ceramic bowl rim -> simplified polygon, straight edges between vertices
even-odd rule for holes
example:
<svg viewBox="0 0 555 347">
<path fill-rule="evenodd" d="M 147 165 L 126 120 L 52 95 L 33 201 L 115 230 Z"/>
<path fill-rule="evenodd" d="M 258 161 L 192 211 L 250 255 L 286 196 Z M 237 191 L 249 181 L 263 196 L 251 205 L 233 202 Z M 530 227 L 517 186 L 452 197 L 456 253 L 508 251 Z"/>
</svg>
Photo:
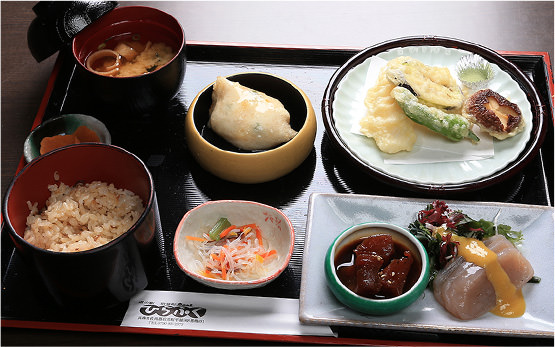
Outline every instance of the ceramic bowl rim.
<svg viewBox="0 0 555 347">
<path fill-rule="evenodd" d="M 173 242 L 173 252 L 175 260 L 179 268 L 190 277 L 204 284 L 212 287 L 221 288 L 224 286 L 228 288 L 235 288 L 239 289 L 246 286 L 250 287 L 267 283 L 278 277 L 287 267 L 293 254 L 295 241 L 295 231 L 291 221 L 281 210 L 269 205 L 253 201 L 230 199 L 214 200 L 205 202 L 187 211 L 180 221 L 176 229 Z M 264 277 L 255 280 L 241 281 L 229 281 L 221 279 L 209 278 L 200 275 L 190 270 L 188 266 L 185 266 L 179 256 L 178 241 L 182 232 L 184 224 L 191 214 L 209 205 L 216 205 L 218 204 L 234 204 L 241 205 L 250 204 L 277 212 L 287 224 L 287 230 L 290 236 L 289 249 L 279 268 L 272 273 Z"/>
<path fill-rule="evenodd" d="M 102 135 L 106 138 L 105 141 L 101 141 L 100 143 L 111 145 L 111 135 L 108 129 L 104 123 L 98 119 L 92 116 L 84 114 L 78 113 L 69 113 L 67 114 L 63 114 L 59 116 L 52 118 L 46 120 L 38 125 L 29 133 L 24 142 L 24 156 L 27 162 L 28 163 L 39 156 L 32 158 L 27 154 L 30 150 L 30 140 L 34 134 L 35 134 L 39 131 L 46 125 L 60 121 L 64 119 L 77 116 L 79 118 L 83 118 L 89 120 L 98 125 L 101 129 L 103 133 Z"/>
<path fill-rule="evenodd" d="M 148 6 L 135 5 L 127 6 L 116 7 L 107 14 L 113 13 L 115 11 L 119 12 L 123 11 L 127 11 L 135 9 L 142 9 L 146 11 L 158 12 L 168 17 L 169 19 L 174 21 L 180 29 L 181 37 L 181 43 L 171 60 L 156 70 L 139 75 L 118 77 L 114 76 L 100 75 L 90 71 L 80 59 L 76 56 L 76 40 L 77 36 L 71 40 L 71 49 L 73 58 L 82 68 L 96 76 L 117 80 L 130 80 L 142 78 L 153 75 L 160 71 L 165 69 L 181 55 L 186 46 L 185 32 L 180 22 L 172 15 L 160 9 Z M 101 18 L 98 20 L 102 20 L 102 16 Z"/>
<path fill-rule="evenodd" d="M 245 71 L 224 76 L 225 78 L 243 75 L 263 75 L 275 78 L 284 81 L 294 89 L 303 98 L 306 111 L 305 120 L 298 132 L 292 139 L 274 148 L 250 153 L 241 153 L 222 149 L 214 145 L 205 139 L 199 132 L 194 122 L 195 118 L 194 115 L 198 100 L 204 93 L 216 83 L 215 80 L 203 88 L 195 97 L 191 103 L 188 112 L 192 115 L 187 118 L 186 122 L 190 123 L 193 134 L 201 143 L 212 151 L 222 154 L 240 157 L 265 156 L 269 156 L 276 152 L 285 151 L 290 147 L 294 146 L 299 140 L 301 133 L 304 134 L 310 130 L 308 126 L 311 117 L 315 117 L 311 102 L 308 97 L 299 87 L 289 80 L 272 73 L 253 71 Z"/>
<path fill-rule="evenodd" d="M 428 281 L 430 264 L 428 255 L 424 247 L 420 241 L 406 229 L 402 227 L 392 223 L 376 221 L 364 222 L 351 226 L 340 233 L 334 240 L 328 248 L 328 252 L 330 256 L 325 258 L 325 267 L 333 277 L 333 282 L 326 278 L 326 282 L 344 295 L 351 297 L 357 301 L 357 303 L 385 306 L 389 304 L 393 304 L 415 294 L 419 286 L 421 286 L 423 281 Z M 392 230 L 403 235 L 416 246 L 419 251 L 422 264 L 421 272 L 417 280 L 409 290 L 402 294 L 396 297 L 385 299 L 380 299 L 376 300 L 359 295 L 347 288 L 339 279 L 337 275 L 333 264 L 334 260 L 334 256 L 338 246 L 344 239 L 358 231 L 370 227 L 380 227 Z M 425 290 L 426 286 L 422 289 Z"/>
<path fill-rule="evenodd" d="M 123 148 L 114 145 L 101 143 L 82 143 L 65 146 L 55 149 L 36 158 L 22 168 L 12 180 L 7 189 L 3 202 L 2 211 L 3 219 L 7 225 L 9 234 L 17 239 L 20 243 L 36 252 L 55 256 L 66 257 L 73 257 L 90 254 L 99 253 L 121 242 L 130 234 L 131 234 L 144 222 L 154 205 L 155 191 L 153 178 L 145 163 L 134 154 Z M 114 150 L 130 156 L 144 168 L 148 178 L 149 184 L 149 193 L 148 200 L 143 202 L 145 206 L 144 210 L 136 222 L 126 231 L 114 239 L 102 245 L 87 250 L 71 252 L 61 252 L 49 250 L 31 244 L 16 232 L 11 222 L 11 219 L 8 213 L 8 201 L 11 195 L 12 190 L 17 180 L 28 170 L 29 170 L 38 163 L 49 158 L 59 152 L 72 149 L 77 147 L 108 147 L 109 150 Z"/>
</svg>

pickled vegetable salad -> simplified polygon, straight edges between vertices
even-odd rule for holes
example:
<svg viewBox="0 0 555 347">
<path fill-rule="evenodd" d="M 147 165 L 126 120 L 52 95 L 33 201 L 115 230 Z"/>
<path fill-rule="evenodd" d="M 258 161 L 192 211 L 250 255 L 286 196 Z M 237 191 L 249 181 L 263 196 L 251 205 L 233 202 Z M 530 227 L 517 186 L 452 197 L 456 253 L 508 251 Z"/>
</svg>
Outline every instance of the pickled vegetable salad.
<svg viewBox="0 0 555 347">
<path fill-rule="evenodd" d="M 268 265 L 277 259 L 277 251 L 270 249 L 264 240 L 259 226 L 255 224 L 249 224 L 241 226 L 232 225 L 226 218 L 221 218 L 214 226 L 209 233 L 204 233 L 202 237 L 185 236 L 198 251 L 199 259 L 195 260 L 194 268 L 201 276 L 232 281 L 245 281 L 254 280 L 266 276 Z"/>
</svg>

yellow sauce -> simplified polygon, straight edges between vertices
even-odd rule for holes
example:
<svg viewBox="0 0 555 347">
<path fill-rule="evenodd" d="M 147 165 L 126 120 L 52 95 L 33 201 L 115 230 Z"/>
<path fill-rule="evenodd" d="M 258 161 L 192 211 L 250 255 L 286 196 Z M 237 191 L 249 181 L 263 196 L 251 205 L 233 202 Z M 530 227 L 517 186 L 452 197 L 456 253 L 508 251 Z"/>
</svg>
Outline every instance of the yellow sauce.
<svg viewBox="0 0 555 347">
<path fill-rule="evenodd" d="M 517 289 L 512 283 L 508 275 L 497 260 L 497 254 L 486 247 L 483 242 L 476 239 L 463 237 L 453 234 L 451 240 L 459 242 L 458 249 L 458 254 L 464 258 L 467 262 L 473 263 L 485 269 L 486 273 L 488 279 L 495 289 L 496 297 L 496 306 L 489 312 L 502 317 L 513 318 L 522 316 L 525 312 L 526 304 L 521 289 Z M 442 236 L 446 235 L 447 231 L 437 230 Z"/>
</svg>

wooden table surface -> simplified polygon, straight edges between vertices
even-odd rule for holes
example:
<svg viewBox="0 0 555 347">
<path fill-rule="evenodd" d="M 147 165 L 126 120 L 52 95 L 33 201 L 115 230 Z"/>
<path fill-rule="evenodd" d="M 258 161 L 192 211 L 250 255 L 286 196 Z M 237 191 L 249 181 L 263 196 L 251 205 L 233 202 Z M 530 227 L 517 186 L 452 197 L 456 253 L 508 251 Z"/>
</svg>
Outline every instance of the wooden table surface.
<svg viewBox="0 0 555 347">
<path fill-rule="evenodd" d="M 126 2 L 120 5 L 140 4 L 159 8 L 174 15 L 183 26 L 188 41 L 237 42 L 260 44 L 364 48 L 392 38 L 417 35 L 436 35 L 456 38 L 477 43 L 498 51 L 525 51 L 548 52 L 552 60 L 554 39 L 554 3 L 550 1 L 433 1 L 429 2 L 411 1 L 407 2 L 367 1 L 292 1 L 288 2 L 226 1 L 171 1 L 167 2 Z M 22 155 L 24 140 L 31 128 L 56 58 L 53 56 L 39 63 L 34 60 L 27 46 L 27 28 L 35 16 L 32 8 L 36 2 L 1 1 L 2 34 L 1 49 L 2 104 L 1 109 L 2 197 L 16 171 Z M 167 336 L 45 331 L 24 329 L 2 328 L 2 345 L 11 345 L 225 345 L 230 344 L 257 345 L 263 342 L 255 342 Z"/>
</svg>

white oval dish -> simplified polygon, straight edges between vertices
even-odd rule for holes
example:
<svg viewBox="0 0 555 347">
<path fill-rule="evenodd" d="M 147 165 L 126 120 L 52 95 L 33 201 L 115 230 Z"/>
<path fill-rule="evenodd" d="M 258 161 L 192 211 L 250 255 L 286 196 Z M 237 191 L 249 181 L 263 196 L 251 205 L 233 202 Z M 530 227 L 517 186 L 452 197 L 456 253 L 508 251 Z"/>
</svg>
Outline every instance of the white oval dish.
<svg viewBox="0 0 555 347">
<path fill-rule="evenodd" d="M 410 331 L 425 333 L 442 333 L 480 336 L 502 336 L 554 338 L 554 279 L 553 244 L 554 240 L 553 207 L 507 203 L 448 200 L 448 205 L 457 210 L 462 210 L 470 216 L 491 220 L 502 210 L 498 220 L 498 224 L 505 224 L 523 232 L 524 238 L 520 250 L 533 266 L 534 270 L 542 279 L 539 283 L 525 285 L 523 292 L 526 302 L 526 314 L 517 318 L 504 318 L 488 313 L 476 319 L 463 321 L 452 316 L 435 300 L 432 290 L 427 289 L 417 301 L 400 312 L 385 316 L 363 314 L 344 306 L 327 287 L 324 259 L 329 246 L 342 230 L 369 220 L 386 220 L 390 223 L 401 226 L 407 226 L 415 220 L 418 212 L 429 203 L 429 199 L 406 198 L 372 195 L 315 193 L 310 196 L 303 252 L 302 275 L 299 300 L 299 318 L 303 324 L 318 325 L 347 326 L 360 328 L 389 330 L 393 332 Z"/>
</svg>

